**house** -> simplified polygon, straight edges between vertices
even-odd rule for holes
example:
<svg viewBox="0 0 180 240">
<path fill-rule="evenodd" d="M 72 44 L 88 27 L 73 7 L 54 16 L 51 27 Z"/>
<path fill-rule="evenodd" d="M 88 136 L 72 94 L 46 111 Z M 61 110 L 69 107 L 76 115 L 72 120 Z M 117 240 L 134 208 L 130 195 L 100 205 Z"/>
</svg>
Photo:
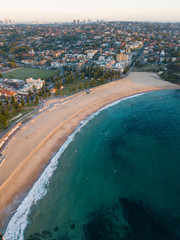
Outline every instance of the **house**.
<svg viewBox="0 0 180 240">
<path fill-rule="evenodd" d="M 16 96 L 17 96 L 17 93 L 12 91 L 6 90 L 0 90 L 0 99 L 1 97 L 4 98 L 8 97 L 9 98 L 13 96 L 11 95 Z"/>
<path fill-rule="evenodd" d="M 85 51 L 85 52 L 89 58 L 93 58 L 93 57 L 97 52 L 97 50 L 89 50 Z"/>
<path fill-rule="evenodd" d="M 56 90 L 55 88 L 54 88 L 50 90 L 51 94 L 55 94 Z"/>
</svg>

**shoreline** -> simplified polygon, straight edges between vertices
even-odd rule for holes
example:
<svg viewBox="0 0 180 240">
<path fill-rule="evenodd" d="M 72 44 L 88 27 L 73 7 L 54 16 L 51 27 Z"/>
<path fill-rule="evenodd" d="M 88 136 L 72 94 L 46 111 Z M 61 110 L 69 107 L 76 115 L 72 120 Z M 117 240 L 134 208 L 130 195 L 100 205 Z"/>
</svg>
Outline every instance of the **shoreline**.
<svg viewBox="0 0 180 240">
<path fill-rule="evenodd" d="M 138 94 L 132 95 L 125 97 L 124 97 L 106 105 L 94 112 L 89 116 L 81 122 L 80 122 L 78 126 L 68 137 L 64 143 L 54 155 L 51 159 L 50 163 L 47 165 L 45 169 L 37 180 L 33 185 L 33 186 L 26 196 L 25 196 L 20 205 L 17 209 L 16 214 L 13 215 L 10 222 L 7 227 L 5 236 L 7 240 L 13 238 L 14 240 L 19 239 L 23 239 L 23 235 L 26 228 L 28 224 L 28 216 L 32 205 L 33 205 L 40 200 L 45 196 L 48 190 L 48 187 L 52 177 L 58 166 L 59 162 L 58 160 L 69 145 L 74 139 L 77 133 L 96 116 L 102 111 L 118 104 L 122 101 L 127 100 L 131 98 L 135 98 L 141 95 L 146 94 L 144 93 L 140 93 Z M 35 199 L 37 200 L 33 201 L 32 200 L 32 196 L 36 196 Z M 18 231 L 18 237 L 16 234 L 16 229 L 19 229 L 20 231 Z M 47 174 L 48 178 L 45 178 Z M 21 225 L 23 221 L 23 226 L 22 226 Z M 149 92 L 153 92 L 155 91 L 151 91 Z M 20 230 L 19 226 L 21 226 Z M 14 239 L 14 235 L 16 236 Z M 13 229 L 14 231 L 11 230 Z"/>
<path fill-rule="evenodd" d="M 15 197 L 25 195 L 32 187 L 44 170 L 52 158 L 53 154 L 57 152 L 72 133 L 76 130 L 80 123 L 82 121 L 86 119 L 91 115 L 109 104 L 121 99 L 141 93 L 144 93 L 158 90 L 173 89 L 179 89 L 179 87 L 175 85 L 167 83 L 162 80 L 158 80 L 163 86 L 156 86 L 157 79 L 150 79 L 153 81 L 152 86 L 144 85 L 141 83 L 133 82 L 130 78 L 132 77 L 127 77 L 126 79 L 113 82 L 92 89 L 93 93 L 89 95 L 80 94 L 78 97 L 59 105 L 51 110 L 51 109 L 37 116 L 28 123 L 28 126 L 25 125 L 17 135 L 13 138 L 11 143 L 7 147 L 7 158 L 5 161 L 4 165 L 0 168 L 0 175 L 2 176 L 1 172 L 2 168 L 7 171 L 3 173 L 4 178 L 0 180 L 0 192 L 1 196 L 0 203 L 0 221 L 4 220 L 3 224 L 5 228 L 5 223 L 9 213 L 12 209 L 14 211 L 19 203 L 14 203 Z M 19 149 L 20 155 L 23 154 L 22 158 L 18 159 L 19 155 L 14 153 L 14 165 L 9 172 L 7 170 L 12 162 L 12 158 L 13 149 Z M 135 76 L 140 75 L 144 78 L 155 74 L 151 73 L 145 73 L 141 74 L 130 74 Z M 27 150 L 26 144 L 32 140 L 36 143 L 32 143 Z M 42 124 L 50 124 L 48 127 L 45 125 L 44 129 Z M 18 144 L 21 143 L 24 149 Z M 47 131 L 44 134 L 43 129 Z M 120 89 L 118 93 L 117 87 Z M 35 123 L 35 122 L 37 122 L 38 128 Z M 7 207 L 11 204 L 11 207 Z"/>
</svg>

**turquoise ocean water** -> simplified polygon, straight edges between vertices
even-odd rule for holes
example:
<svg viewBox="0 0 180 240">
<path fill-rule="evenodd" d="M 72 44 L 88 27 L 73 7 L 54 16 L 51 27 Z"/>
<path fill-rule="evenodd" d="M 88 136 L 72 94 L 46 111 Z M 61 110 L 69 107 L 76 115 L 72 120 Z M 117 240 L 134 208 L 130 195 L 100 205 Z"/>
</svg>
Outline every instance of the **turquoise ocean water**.
<svg viewBox="0 0 180 240">
<path fill-rule="evenodd" d="M 155 240 L 173 240 L 180 239 L 180 90 L 164 90 L 148 93 L 121 101 L 117 104 L 101 111 L 88 122 L 72 136 L 64 147 L 54 158 L 52 166 L 44 174 L 42 179 L 38 182 L 18 209 L 6 230 L 6 239 L 17 239 L 36 240 L 40 239 L 57 240 Z"/>
</svg>

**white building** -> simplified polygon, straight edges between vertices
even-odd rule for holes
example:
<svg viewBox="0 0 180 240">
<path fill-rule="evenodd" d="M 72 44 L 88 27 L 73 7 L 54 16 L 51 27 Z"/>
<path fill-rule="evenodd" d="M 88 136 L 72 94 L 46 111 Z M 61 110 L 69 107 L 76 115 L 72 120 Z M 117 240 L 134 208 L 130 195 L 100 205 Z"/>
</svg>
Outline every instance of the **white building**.
<svg viewBox="0 0 180 240">
<path fill-rule="evenodd" d="M 28 85 L 32 85 L 33 86 L 34 85 L 37 89 L 41 89 L 43 86 L 44 83 L 45 85 L 45 81 L 40 79 L 40 78 L 36 80 L 36 79 L 31 78 L 27 78 L 26 81 L 26 82 Z"/>
<path fill-rule="evenodd" d="M 51 62 L 51 67 L 56 68 L 58 68 L 62 65 L 60 63 L 56 61 L 57 62 Z"/>
</svg>

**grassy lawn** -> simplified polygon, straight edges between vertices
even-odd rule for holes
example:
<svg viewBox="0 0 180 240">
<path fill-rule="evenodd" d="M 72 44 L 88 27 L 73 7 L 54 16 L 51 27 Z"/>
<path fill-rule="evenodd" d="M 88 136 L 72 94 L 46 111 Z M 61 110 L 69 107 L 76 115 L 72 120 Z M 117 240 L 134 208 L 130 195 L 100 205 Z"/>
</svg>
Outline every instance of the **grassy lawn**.
<svg viewBox="0 0 180 240">
<path fill-rule="evenodd" d="M 31 112 L 36 109 L 32 107 L 29 108 L 23 109 L 21 113 L 22 115 L 18 117 L 18 118 L 11 121 L 9 121 L 9 127 L 11 125 L 18 120 L 18 119 Z M 14 117 L 19 115 L 19 113 L 18 113 L 11 118 L 15 118 Z"/>
<path fill-rule="evenodd" d="M 90 86 L 90 80 L 79 80 L 77 81 L 76 81 L 73 83 L 66 84 L 66 83 L 63 84 L 64 88 L 62 91 L 62 95 L 65 96 L 67 96 L 78 92 L 86 89 L 87 88 L 92 88 L 99 85 L 103 85 L 102 84 L 98 84 L 97 80 L 96 83 L 96 85 L 92 86 Z M 86 88 L 85 83 L 86 81 L 88 84 L 88 85 Z M 106 80 L 105 83 L 109 81 L 107 80 Z M 70 90 L 71 88 L 71 92 Z"/>
<path fill-rule="evenodd" d="M 85 80 L 80 80 L 73 83 L 65 84 L 62 85 L 65 87 L 62 92 L 64 96 L 65 95 L 66 96 L 71 95 L 71 94 L 82 90 L 85 89 Z M 74 91 L 73 92 L 73 88 L 74 86 L 76 90 Z M 82 86 L 82 89 L 79 89 L 80 85 Z M 70 88 L 72 91 L 71 93 L 69 90 Z"/>
<path fill-rule="evenodd" d="M 172 73 L 164 72 L 161 74 L 161 78 L 162 78 L 170 82 L 180 85 L 180 72 L 174 72 Z"/>
<path fill-rule="evenodd" d="M 31 102 L 25 105 L 25 109 L 29 108 L 36 107 L 36 104 L 33 102 Z"/>
<path fill-rule="evenodd" d="M 8 79 L 12 78 L 24 80 L 27 78 L 31 77 L 36 79 L 38 78 L 42 78 L 40 79 L 51 77 L 55 75 L 56 73 L 56 71 L 52 70 L 41 69 L 33 68 L 20 68 L 22 69 L 18 69 L 11 72 L 5 73 L 3 74 L 3 78 L 8 78 Z"/>
<path fill-rule="evenodd" d="M 157 72 L 162 71 L 164 70 L 164 66 L 163 65 L 153 64 L 143 64 L 141 65 L 135 66 L 133 69 L 134 72 L 147 72 L 145 71 L 150 72 Z"/>
</svg>

